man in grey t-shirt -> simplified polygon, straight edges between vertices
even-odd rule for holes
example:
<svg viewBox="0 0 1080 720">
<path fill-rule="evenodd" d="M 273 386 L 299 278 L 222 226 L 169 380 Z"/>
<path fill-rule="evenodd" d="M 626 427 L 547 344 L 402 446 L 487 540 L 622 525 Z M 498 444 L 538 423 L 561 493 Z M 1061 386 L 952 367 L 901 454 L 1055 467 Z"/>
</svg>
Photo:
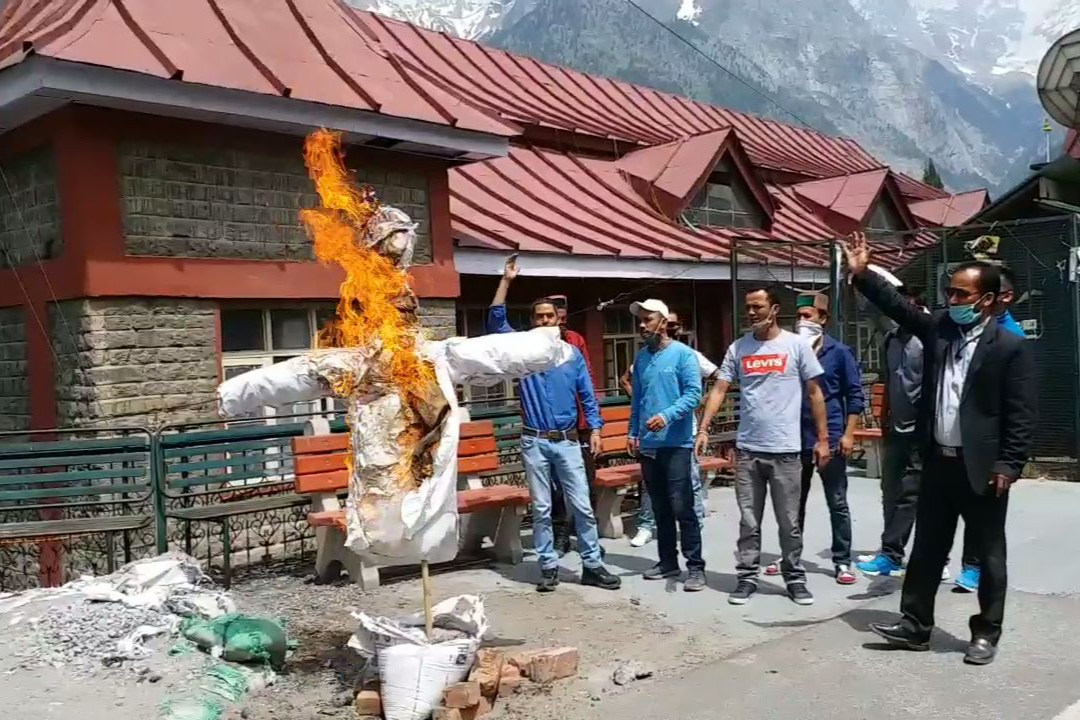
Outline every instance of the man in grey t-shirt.
<svg viewBox="0 0 1080 720">
<path fill-rule="evenodd" d="M 767 493 L 772 492 L 782 554 L 781 569 L 792 601 L 802 605 L 813 604 L 813 596 L 806 587 L 806 574 L 801 562 L 802 536 L 798 519 L 801 494 L 801 415 L 804 390 L 810 401 L 818 439 L 813 452 L 819 466 L 830 458 L 824 397 L 816 379 L 823 371 L 808 341 L 777 326 L 780 303 L 775 292 L 762 288 L 746 294 L 746 310 L 752 330 L 729 347 L 716 383 L 710 393 L 700 428 L 708 428 L 733 383 L 740 389 L 740 413 L 737 440 L 736 494 L 741 516 L 737 555 L 738 586 L 729 597 L 729 604 L 744 605 L 756 591 L 760 569 L 761 525 Z M 708 441 L 707 431 L 698 435 L 696 452 L 703 451 Z"/>
</svg>

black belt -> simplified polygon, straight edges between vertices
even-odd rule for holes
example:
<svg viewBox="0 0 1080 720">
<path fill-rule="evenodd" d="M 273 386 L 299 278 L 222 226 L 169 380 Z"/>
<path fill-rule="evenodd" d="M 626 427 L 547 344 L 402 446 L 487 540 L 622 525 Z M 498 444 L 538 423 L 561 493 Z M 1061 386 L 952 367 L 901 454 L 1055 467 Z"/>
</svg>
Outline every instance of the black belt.
<svg viewBox="0 0 1080 720">
<path fill-rule="evenodd" d="M 563 431 L 542 431 L 527 427 L 522 427 L 521 435 L 526 436 L 535 437 L 552 441 L 569 441 L 578 442 L 578 431 L 574 429 Z"/>
</svg>

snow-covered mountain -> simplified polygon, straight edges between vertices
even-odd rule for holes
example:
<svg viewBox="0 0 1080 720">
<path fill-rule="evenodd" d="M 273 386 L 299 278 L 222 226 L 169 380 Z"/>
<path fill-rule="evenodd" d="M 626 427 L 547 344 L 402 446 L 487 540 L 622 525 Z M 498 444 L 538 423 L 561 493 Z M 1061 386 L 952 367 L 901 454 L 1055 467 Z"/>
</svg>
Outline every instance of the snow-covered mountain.
<svg viewBox="0 0 1080 720">
<path fill-rule="evenodd" d="M 960 189 L 981 184 L 999 192 L 1027 175 L 1029 163 L 1041 159 L 1043 114 L 1034 91 L 1033 76 L 1050 43 L 1080 24 L 1080 0 L 751 0 L 636 0 L 643 8 L 816 129 L 852 136 L 889 165 L 917 174 L 926 158 L 933 158 L 950 188 Z M 789 121 L 793 118 L 655 25 L 625 0 L 348 0 L 356 6 L 586 71 L 594 72 Z"/>
</svg>

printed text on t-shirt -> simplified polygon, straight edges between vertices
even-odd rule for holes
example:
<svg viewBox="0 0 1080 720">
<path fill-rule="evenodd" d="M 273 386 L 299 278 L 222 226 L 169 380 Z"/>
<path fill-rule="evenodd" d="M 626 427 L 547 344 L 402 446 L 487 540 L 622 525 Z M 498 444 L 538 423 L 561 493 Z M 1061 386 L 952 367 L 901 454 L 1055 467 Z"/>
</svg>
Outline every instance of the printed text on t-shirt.
<svg viewBox="0 0 1080 720">
<path fill-rule="evenodd" d="M 782 374 L 786 371 L 786 367 L 788 358 L 788 354 L 769 354 L 767 355 L 754 355 L 742 357 L 743 374 L 748 375 Z"/>
</svg>

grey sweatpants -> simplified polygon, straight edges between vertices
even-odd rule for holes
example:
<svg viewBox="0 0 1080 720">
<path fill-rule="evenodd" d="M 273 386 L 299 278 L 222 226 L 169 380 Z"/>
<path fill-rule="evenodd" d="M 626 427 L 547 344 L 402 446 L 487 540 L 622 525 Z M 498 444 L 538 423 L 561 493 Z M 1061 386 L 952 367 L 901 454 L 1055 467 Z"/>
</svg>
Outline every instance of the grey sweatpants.
<svg viewBox="0 0 1080 720">
<path fill-rule="evenodd" d="M 801 559 L 803 544 L 799 519 L 802 463 L 799 453 L 771 454 L 739 450 L 737 454 L 735 489 L 740 515 L 740 531 L 737 546 L 737 574 L 740 579 L 755 580 L 760 570 L 761 538 L 761 525 L 767 495 L 771 493 L 774 511 L 779 530 L 779 541 L 782 553 L 780 568 L 786 582 L 805 582 L 805 571 Z"/>
</svg>

